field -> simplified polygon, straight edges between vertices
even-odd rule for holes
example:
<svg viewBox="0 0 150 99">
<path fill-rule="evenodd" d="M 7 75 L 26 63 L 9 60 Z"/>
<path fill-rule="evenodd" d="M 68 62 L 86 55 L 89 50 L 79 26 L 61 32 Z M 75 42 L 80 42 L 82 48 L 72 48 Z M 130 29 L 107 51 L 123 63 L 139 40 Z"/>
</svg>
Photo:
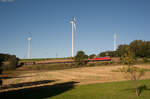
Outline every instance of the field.
<svg viewBox="0 0 150 99">
<path fill-rule="evenodd" d="M 141 87 L 140 91 L 141 95 L 142 96 L 137 97 L 133 89 L 132 83 L 131 81 L 125 82 L 117 82 L 105 83 L 86 85 L 76 86 L 74 85 L 78 82 L 70 82 L 62 83 L 51 85 L 37 87 L 24 89 L 18 90 L 10 91 L 6 93 L 6 92 L 1 93 L 0 96 L 1 99 L 12 99 L 10 98 L 19 99 L 149 99 L 150 97 L 150 80 L 143 80 L 138 82 L 141 85 L 145 84 L 146 87 Z"/>
<path fill-rule="evenodd" d="M 61 83 L 62 82 L 67 82 L 72 81 L 79 82 L 78 85 L 85 84 L 98 83 L 109 82 L 118 81 L 122 81 L 126 80 L 123 74 L 119 72 L 116 72 L 116 71 L 123 66 L 119 65 L 121 66 L 95 66 L 87 67 L 73 68 L 65 65 L 60 67 L 54 66 L 53 65 L 47 68 L 44 68 L 47 66 L 42 65 L 44 69 L 45 70 L 40 69 L 38 70 L 39 67 L 30 66 L 28 67 L 22 67 L 16 70 L 16 71 L 5 73 L 1 76 L 4 78 L 3 81 L 3 85 L 7 87 L 9 88 L 7 88 L 0 91 L 19 89 L 23 87 L 12 88 L 14 87 L 11 88 L 11 86 L 19 84 L 31 82 L 46 81 L 55 81 L 50 83 L 50 84 Z M 137 65 L 138 67 L 147 69 L 148 70 L 149 70 L 142 79 L 149 79 L 150 77 L 150 65 L 146 64 L 144 65 Z M 33 87 L 31 86 L 24 86 L 27 87 Z M 43 85 L 45 84 L 41 84 L 39 85 Z M 33 69 L 36 68 L 35 70 Z M 49 84 L 49 83 L 45 83 L 48 84 Z M 10 86 L 10 88 L 8 87 Z M 69 68 L 66 68 L 67 67 Z M 69 69 L 70 68 L 72 69 Z"/>
<path fill-rule="evenodd" d="M 67 57 L 65 58 L 42 58 L 28 59 L 23 59 L 19 60 L 19 63 L 25 62 L 29 63 L 27 62 L 31 63 L 29 62 L 40 63 L 48 63 L 61 62 L 73 62 L 73 59 L 71 57 Z M 111 58 L 113 62 L 119 62 L 119 58 L 117 57 L 115 58 Z"/>
<path fill-rule="evenodd" d="M 41 58 L 29 59 L 21 59 L 20 62 L 33 62 L 46 61 L 56 61 L 60 60 L 58 61 L 63 60 L 71 59 L 71 57 L 67 57 L 65 58 Z"/>
<path fill-rule="evenodd" d="M 117 72 L 119 68 L 124 67 L 121 65 L 107 65 L 105 66 L 95 66 L 87 67 L 69 68 L 65 68 L 65 66 L 61 68 L 56 66 L 55 68 L 50 67 L 49 69 L 40 70 L 29 69 L 29 67 L 23 67 L 19 68 L 15 71 L 11 71 L 3 72 L 5 73 L 1 76 L 3 79 L 3 86 L 0 91 L 1 96 L 0 97 L 4 97 L 7 93 L 7 97 L 4 99 L 11 99 L 8 97 L 14 97 L 19 98 L 23 95 L 25 99 L 39 99 L 43 98 L 66 99 L 84 99 L 82 98 L 91 99 L 100 99 L 98 98 L 105 99 L 120 99 L 120 97 L 126 97 L 123 99 L 135 99 L 135 93 L 131 90 L 124 91 L 127 89 L 132 88 L 133 88 L 131 82 L 121 82 L 126 80 L 123 74 L 119 72 Z M 144 64 L 142 65 L 136 65 L 137 67 L 144 68 L 147 70 L 146 74 L 141 78 L 144 79 L 150 79 L 150 65 L 148 64 Z M 140 99 L 149 99 L 146 97 L 150 97 L 150 93 L 149 89 L 148 90 L 144 91 L 143 90 L 143 94 Z M 144 81 L 140 81 L 142 86 L 142 83 L 148 85 L 148 89 L 150 86 L 148 82 L 150 82 L 150 80 L 142 80 Z M 37 94 L 38 96 L 35 95 Z M 56 97 L 51 97 L 54 96 Z"/>
</svg>

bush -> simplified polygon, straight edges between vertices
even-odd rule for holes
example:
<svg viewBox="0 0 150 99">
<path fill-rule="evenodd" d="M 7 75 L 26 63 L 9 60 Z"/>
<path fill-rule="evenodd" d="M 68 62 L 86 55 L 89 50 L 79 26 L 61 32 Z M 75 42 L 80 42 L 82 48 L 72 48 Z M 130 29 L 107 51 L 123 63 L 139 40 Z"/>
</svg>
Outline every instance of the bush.
<svg viewBox="0 0 150 99">
<path fill-rule="evenodd" d="M 15 55 L 11 55 L 8 59 L 9 60 L 5 61 L 2 67 L 3 70 L 15 70 L 18 64 L 19 60 Z"/>
<path fill-rule="evenodd" d="M 149 61 L 145 56 L 143 59 L 144 64 L 145 63 L 149 62 Z"/>
<path fill-rule="evenodd" d="M 75 68 L 78 66 L 71 64 L 65 64 L 61 63 L 63 64 L 42 64 L 30 65 L 26 65 L 22 67 L 22 69 L 27 70 L 51 70 L 49 71 L 57 70 L 61 70 L 68 69 Z"/>
<path fill-rule="evenodd" d="M 96 65 L 100 66 L 104 65 L 108 65 L 113 63 L 111 62 L 97 62 Z"/>
<path fill-rule="evenodd" d="M 90 63 L 87 65 L 91 66 L 95 66 L 97 64 L 93 63 Z"/>
<path fill-rule="evenodd" d="M 2 74 L 2 60 L 0 58 L 0 74 Z"/>
<path fill-rule="evenodd" d="M 0 74 L 2 74 L 2 64 L 3 60 L 0 56 Z M 0 78 L 0 86 L 2 86 L 2 80 Z"/>
<path fill-rule="evenodd" d="M 76 65 L 82 66 L 80 65 L 86 65 L 88 63 L 87 58 L 88 60 L 88 55 L 87 55 L 82 51 L 78 51 L 77 54 L 74 59 Z"/>
<path fill-rule="evenodd" d="M 92 59 L 96 57 L 96 55 L 95 54 L 91 54 L 90 56 L 89 54 L 89 58 Z"/>
<path fill-rule="evenodd" d="M 19 59 L 14 55 L 5 54 L 1 54 L 0 52 L 0 74 L 2 74 L 2 71 L 5 70 L 9 70 L 16 69 L 16 67 L 18 64 Z M 0 86 L 2 86 L 2 82 L 3 83 L 1 78 L 0 81 Z M 3 63 L 5 62 L 8 61 L 8 64 L 6 65 Z"/>
</svg>

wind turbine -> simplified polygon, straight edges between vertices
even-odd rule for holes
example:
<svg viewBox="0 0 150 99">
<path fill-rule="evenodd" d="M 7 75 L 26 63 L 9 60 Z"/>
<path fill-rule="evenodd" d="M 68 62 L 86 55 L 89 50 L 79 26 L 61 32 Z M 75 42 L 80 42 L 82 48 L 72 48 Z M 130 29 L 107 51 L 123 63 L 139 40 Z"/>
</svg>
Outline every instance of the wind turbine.
<svg viewBox="0 0 150 99">
<path fill-rule="evenodd" d="M 74 33 L 76 29 L 76 24 L 75 26 L 76 20 L 75 16 L 72 21 L 69 22 L 72 24 L 72 59 L 74 56 Z"/>
<path fill-rule="evenodd" d="M 28 51 L 27 58 L 30 59 L 31 57 L 31 43 L 32 37 L 30 36 L 27 38 L 28 42 Z"/>
<path fill-rule="evenodd" d="M 116 33 L 114 33 L 114 51 L 116 51 L 116 43 L 117 37 Z"/>
</svg>

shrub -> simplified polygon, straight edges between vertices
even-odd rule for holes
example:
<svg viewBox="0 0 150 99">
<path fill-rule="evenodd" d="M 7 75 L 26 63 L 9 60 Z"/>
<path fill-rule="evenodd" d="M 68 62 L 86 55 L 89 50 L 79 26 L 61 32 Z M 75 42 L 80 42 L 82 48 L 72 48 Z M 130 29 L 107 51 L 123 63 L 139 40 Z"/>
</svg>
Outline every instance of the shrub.
<svg viewBox="0 0 150 99">
<path fill-rule="evenodd" d="M 79 66 L 84 65 L 86 65 L 88 63 L 87 58 L 88 60 L 88 55 L 87 55 L 82 51 L 78 51 L 77 54 L 74 59 L 76 65 L 81 65 Z"/>
<path fill-rule="evenodd" d="M 5 61 L 2 67 L 3 70 L 15 70 L 18 64 L 19 59 L 14 55 L 12 55 L 7 59 L 9 60 Z"/>
<path fill-rule="evenodd" d="M 138 80 L 144 75 L 145 71 L 143 69 L 133 66 L 133 65 L 136 61 L 135 56 L 133 50 L 132 52 L 130 48 L 128 48 L 127 50 L 126 48 L 126 53 L 124 53 L 121 57 L 121 62 L 124 64 L 128 65 L 128 67 L 122 67 L 120 70 L 121 72 L 125 74 L 125 78 L 128 78 L 126 79 L 130 78 L 133 82 L 134 87 L 136 92 L 136 95 L 139 96 L 140 94 L 138 87 L 138 83 L 137 80 Z"/>
<path fill-rule="evenodd" d="M 96 57 L 96 55 L 95 54 L 91 54 L 90 56 L 89 54 L 89 58 L 92 59 Z"/>
<path fill-rule="evenodd" d="M 145 56 L 143 59 L 144 64 L 145 63 L 149 62 L 149 61 Z"/>
<path fill-rule="evenodd" d="M 105 65 L 109 65 L 113 63 L 111 62 L 106 62 L 108 61 L 104 62 L 97 62 L 96 65 L 100 66 Z"/>
<path fill-rule="evenodd" d="M 89 66 L 95 66 L 97 64 L 93 63 L 89 63 Z"/>
<path fill-rule="evenodd" d="M 2 74 L 2 64 L 3 60 L 0 56 L 0 74 Z M 0 78 L 0 86 L 2 86 L 2 80 Z"/>
</svg>

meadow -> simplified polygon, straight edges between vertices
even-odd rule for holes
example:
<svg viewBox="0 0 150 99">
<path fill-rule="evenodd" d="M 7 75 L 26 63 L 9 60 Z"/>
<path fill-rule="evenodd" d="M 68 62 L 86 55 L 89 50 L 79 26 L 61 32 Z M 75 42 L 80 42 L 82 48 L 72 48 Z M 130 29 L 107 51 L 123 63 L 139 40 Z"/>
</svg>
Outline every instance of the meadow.
<svg viewBox="0 0 150 99">
<path fill-rule="evenodd" d="M 10 91 L 6 92 L 0 93 L 0 98 L 3 99 L 12 99 L 10 98 L 17 99 L 149 99 L 150 97 L 150 79 L 148 80 L 143 80 L 139 81 L 140 91 L 140 96 L 136 96 L 135 93 L 135 91 L 133 87 L 133 83 L 131 81 L 117 82 L 101 83 L 97 84 L 93 84 L 83 85 L 78 86 L 75 84 L 79 82 L 70 81 L 70 82 L 59 83 L 52 85 L 43 86 L 30 88 L 23 89 Z"/>
<path fill-rule="evenodd" d="M 2 75 L 0 76 L 3 80 L 3 85 L 0 89 L 0 98 L 3 99 L 11 99 L 12 97 L 15 99 L 69 99 L 122 99 L 149 99 L 150 97 L 150 67 L 149 63 L 142 64 L 136 65 L 136 66 L 145 70 L 146 72 L 144 76 L 141 79 L 138 84 L 140 91 L 141 96 L 136 96 L 134 88 L 133 83 L 130 79 L 125 79 L 123 74 L 117 70 L 120 70 L 118 69 L 124 67 L 125 65 L 118 64 L 110 62 L 106 64 L 106 62 L 99 62 L 101 63 L 89 64 L 86 66 L 77 66 L 70 64 L 49 64 L 29 65 L 25 65 L 21 67 L 18 67 L 16 70 L 12 71 L 4 71 Z"/>
</svg>

